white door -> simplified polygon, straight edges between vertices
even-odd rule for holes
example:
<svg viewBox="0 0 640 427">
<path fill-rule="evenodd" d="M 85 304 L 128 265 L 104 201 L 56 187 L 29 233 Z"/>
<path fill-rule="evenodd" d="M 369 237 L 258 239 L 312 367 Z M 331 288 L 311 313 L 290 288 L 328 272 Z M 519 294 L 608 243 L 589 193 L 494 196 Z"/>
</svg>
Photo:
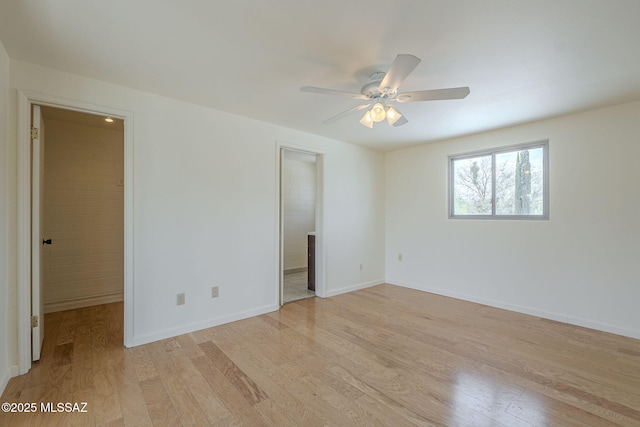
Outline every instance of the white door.
<svg viewBox="0 0 640 427">
<path fill-rule="evenodd" d="M 40 359 L 42 344 L 44 337 L 44 314 L 42 266 L 42 255 L 44 242 L 42 228 L 42 217 L 44 186 L 44 124 L 39 106 L 34 104 L 32 114 L 32 180 L 32 229 L 31 256 L 32 262 L 31 266 L 32 272 L 31 276 L 32 322 L 32 360 L 36 361 Z"/>
</svg>

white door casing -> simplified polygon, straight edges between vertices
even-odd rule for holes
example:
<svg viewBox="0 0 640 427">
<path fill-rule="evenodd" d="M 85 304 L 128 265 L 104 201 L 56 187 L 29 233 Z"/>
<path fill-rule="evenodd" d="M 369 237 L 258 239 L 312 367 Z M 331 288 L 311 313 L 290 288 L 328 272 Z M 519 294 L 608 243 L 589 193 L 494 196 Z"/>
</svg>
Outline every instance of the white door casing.
<svg viewBox="0 0 640 427">
<path fill-rule="evenodd" d="M 325 268 L 325 246 L 324 223 L 324 153 L 315 149 L 276 141 L 276 184 L 277 194 L 276 207 L 277 211 L 276 220 L 276 240 L 277 244 L 276 251 L 276 273 L 277 290 L 278 296 L 277 301 L 280 306 L 283 304 L 283 255 L 283 207 L 282 183 L 281 181 L 282 175 L 281 171 L 285 150 L 300 152 L 316 156 L 316 224 L 315 228 L 316 234 L 316 296 L 323 298 L 326 297 Z"/>
<path fill-rule="evenodd" d="M 279 213 L 278 217 L 280 234 L 279 232 L 278 240 L 280 243 L 278 249 L 278 257 L 279 261 L 278 266 L 278 288 L 279 294 L 278 301 L 278 305 L 282 307 L 284 300 L 284 246 L 283 241 L 284 219 L 284 215 L 283 211 L 284 207 L 284 197 L 282 193 L 283 187 L 282 180 L 283 172 L 282 167 L 284 159 L 284 149 L 279 149 L 279 159 L 278 176 L 279 174 L 278 188 L 279 198 L 278 196 L 279 209 Z"/>
<path fill-rule="evenodd" d="M 134 237 L 133 156 L 133 112 L 37 93 L 17 90 L 18 115 L 17 120 L 17 258 L 18 348 L 18 374 L 26 374 L 32 367 L 32 330 L 31 326 L 32 300 L 32 243 L 34 239 L 31 228 L 32 198 L 31 186 L 32 182 L 31 135 L 31 126 L 32 106 L 36 104 L 119 118 L 124 120 L 124 222 L 124 346 L 131 347 L 135 344 L 134 327 Z M 42 240 L 38 238 L 39 245 L 42 246 Z"/>
</svg>

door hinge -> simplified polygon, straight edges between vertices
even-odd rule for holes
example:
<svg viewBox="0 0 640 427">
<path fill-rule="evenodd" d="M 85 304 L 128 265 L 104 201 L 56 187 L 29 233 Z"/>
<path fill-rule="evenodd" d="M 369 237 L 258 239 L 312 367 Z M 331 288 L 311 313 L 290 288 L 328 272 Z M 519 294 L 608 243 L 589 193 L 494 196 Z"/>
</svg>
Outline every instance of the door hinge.
<svg viewBox="0 0 640 427">
<path fill-rule="evenodd" d="M 39 319 L 38 316 L 32 316 L 31 319 L 31 324 L 32 328 L 38 327 L 39 323 Z"/>
<path fill-rule="evenodd" d="M 33 126 L 31 126 L 31 139 L 38 139 L 39 137 L 39 129 Z"/>
</svg>

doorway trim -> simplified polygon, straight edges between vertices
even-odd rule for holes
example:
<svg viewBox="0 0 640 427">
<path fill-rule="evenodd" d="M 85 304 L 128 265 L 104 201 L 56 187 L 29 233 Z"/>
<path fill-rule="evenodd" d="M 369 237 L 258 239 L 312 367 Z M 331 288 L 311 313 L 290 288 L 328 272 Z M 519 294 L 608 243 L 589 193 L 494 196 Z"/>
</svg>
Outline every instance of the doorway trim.
<svg viewBox="0 0 640 427">
<path fill-rule="evenodd" d="M 275 285 L 277 298 L 276 302 L 279 307 L 283 305 L 283 231 L 283 221 L 281 185 L 281 177 L 282 155 L 285 150 L 299 152 L 316 156 L 316 240 L 316 296 L 326 298 L 325 234 L 324 219 L 324 152 L 315 149 L 298 145 L 276 141 L 276 216 L 276 258 L 275 262 L 276 272 Z"/>
<path fill-rule="evenodd" d="M 133 185 L 133 112 L 25 91 L 17 90 L 17 224 L 17 288 L 18 366 L 20 375 L 27 373 L 31 367 L 31 195 L 31 143 L 30 134 L 32 105 L 36 104 L 86 113 L 112 117 L 124 120 L 124 330 L 124 346 L 131 347 L 134 328 L 134 262 L 133 226 L 134 222 Z"/>
</svg>

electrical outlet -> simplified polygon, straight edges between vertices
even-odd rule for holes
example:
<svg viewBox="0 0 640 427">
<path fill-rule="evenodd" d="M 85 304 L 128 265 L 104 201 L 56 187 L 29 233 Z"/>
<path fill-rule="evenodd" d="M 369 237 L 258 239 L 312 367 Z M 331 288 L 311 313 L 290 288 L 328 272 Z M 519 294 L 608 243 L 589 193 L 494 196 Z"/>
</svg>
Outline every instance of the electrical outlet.
<svg viewBox="0 0 640 427">
<path fill-rule="evenodd" d="M 176 302 L 177 300 L 177 305 L 184 305 L 185 303 L 185 293 L 179 293 L 178 292 Z"/>
<path fill-rule="evenodd" d="M 213 298 L 217 298 L 219 295 L 219 290 L 218 286 L 215 286 L 211 288 L 211 297 Z"/>
<path fill-rule="evenodd" d="M 360 271 L 363 271 L 363 263 L 360 263 Z"/>
<path fill-rule="evenodd" d="M 404 254 L 400 253 L 398 255 L 398 261 L 403 261 L 403 255 Z"/>
</svg>

